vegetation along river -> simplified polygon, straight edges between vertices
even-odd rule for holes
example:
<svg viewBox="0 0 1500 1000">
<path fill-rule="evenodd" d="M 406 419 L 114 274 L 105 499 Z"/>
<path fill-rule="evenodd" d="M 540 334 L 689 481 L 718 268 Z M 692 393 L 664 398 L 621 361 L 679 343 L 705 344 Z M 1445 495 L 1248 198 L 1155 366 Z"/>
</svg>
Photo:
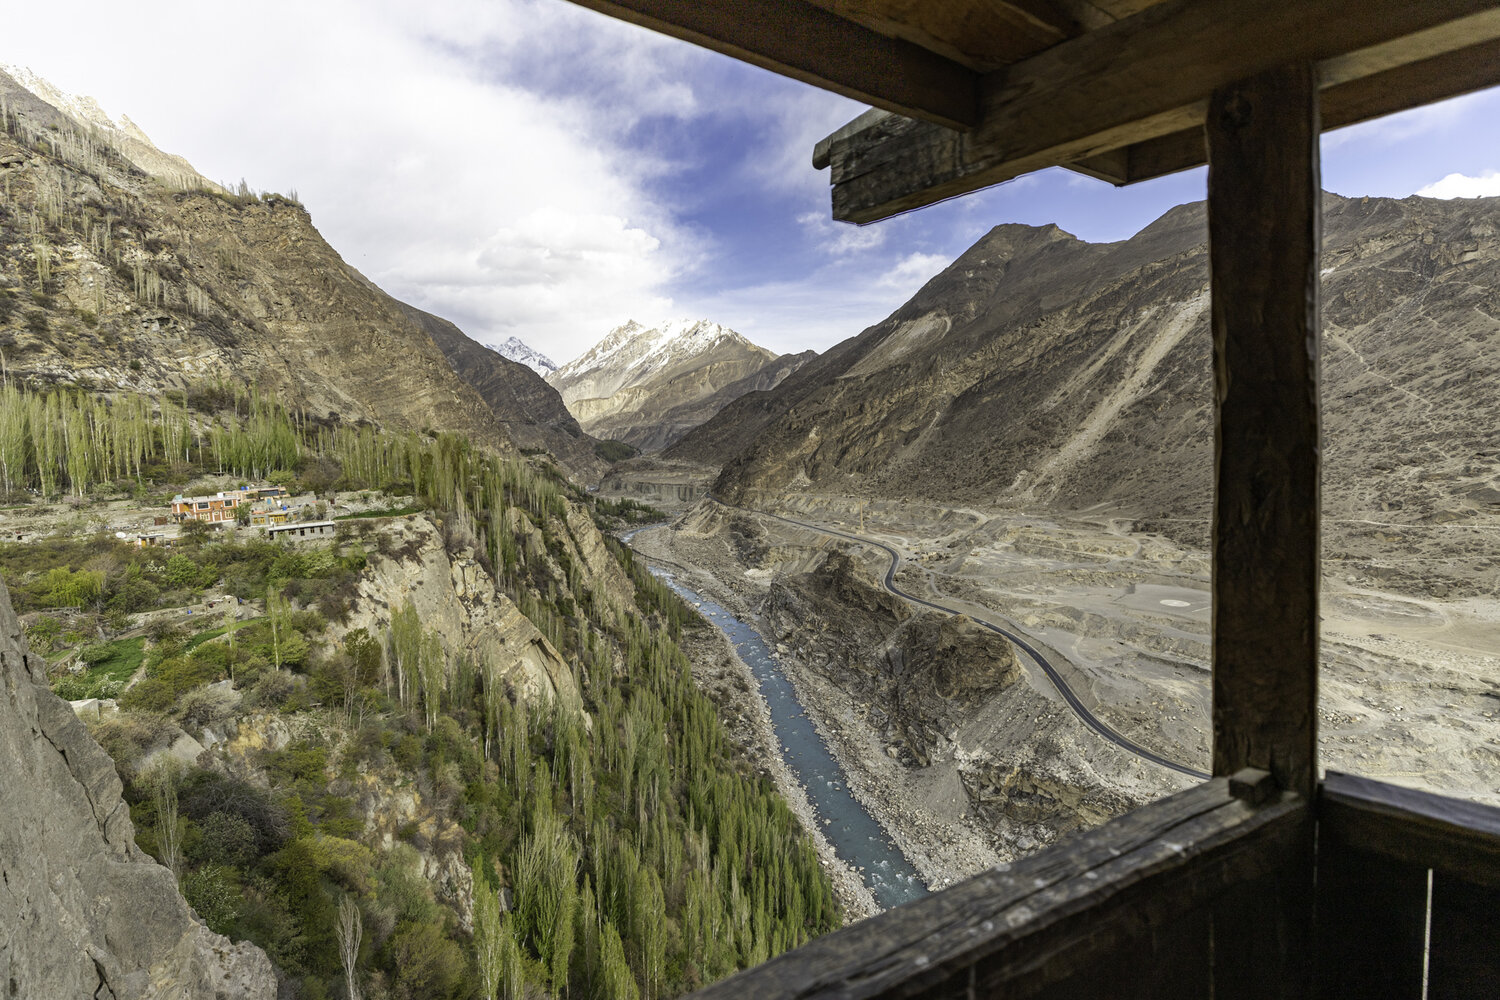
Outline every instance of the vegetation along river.
<svg viewBox="0 0 1500 1000">
<path fill-rule="evenodd" d="M 723 608 L 677 582 L 671 574 L 653 567 L 652 571 L 724 633 L 755 676 L 772 721 L 774 733 L 787 766 L 805 788 L 817 822 L 841 860 L 859 872 L 880 907 L 889 908 L 928 893 L 922 879 L 881 826 L 850 793 L 843 770 L 816 729 L 770 649 L 756 631 Z"/>
</svg>

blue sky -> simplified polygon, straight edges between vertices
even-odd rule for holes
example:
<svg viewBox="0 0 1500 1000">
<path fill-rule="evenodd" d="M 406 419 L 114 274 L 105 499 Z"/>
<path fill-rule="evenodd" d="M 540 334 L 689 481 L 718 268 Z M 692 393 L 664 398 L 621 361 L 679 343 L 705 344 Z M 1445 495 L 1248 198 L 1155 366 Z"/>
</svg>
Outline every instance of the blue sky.
<svg viewBox="0 0 1500 1000">
<path fill-rule="evenodd" d="M 0 62 L 27 66 L 64 90 L 93 96 L 111 113 L 129 115 L 164 149 L 184 155 L 209 177 L 268 190 L 297 190 L 323 234 L 355 266 L 400 298 L 454 320 L 478 341 L 518 336 L 562 363 L 627 319 L 714 318 L 774 350 L 824 349 L 884 317 L 991 226 L 1008 222 L 1054 224 L 1091 242 L 1125 239 L 1172 206 L 1204 197 L 1202 170 L 1121 189 L 1062 171 L 1046 172 L 866 228 L 829 222 L 827 174 L 810 168 L 812 143 L 864 109 L 854 103 L 556 0 L 319 0 L 318 4 L 273 0 L 250 7 L 153 0 L 149 17 L 128 4 L 29 4 L 8 15 Z M 1324 186 L 1346 195 L 1500 195 L 1500 92 L 1487 92 L 1324 136 Z"/>
</svg>

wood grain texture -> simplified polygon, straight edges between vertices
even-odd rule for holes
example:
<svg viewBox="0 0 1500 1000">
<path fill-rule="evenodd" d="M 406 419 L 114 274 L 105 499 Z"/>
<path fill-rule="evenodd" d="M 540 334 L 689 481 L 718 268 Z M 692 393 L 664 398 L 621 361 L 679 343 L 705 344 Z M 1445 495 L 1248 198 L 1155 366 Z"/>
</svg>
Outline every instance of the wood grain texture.
<svg viewBox="0 0 1500 1000">
<path fill-rule="evenodd" d="M 1500 902 L 1493 887 L 1476 885 L 1449 873 L 1434 871 L 1432 891 L 1431 938 L 1428 998 L 1432 1000 L 1469 1000 L 1500 995 Z"/>
<path fill-rule="evenodd" d="M 1313 65 L 1301 62 L 1222 89 L 1214 95 L 1206 126 L 1210 163 L 1208 200 L 1215 394 L 1215 494 L 1212 533 L 1214 774 L 1223 776 L 1253 766 L 1271 771 L 1280 786 L 1310 797 L 1315 783 L 1320 562 L 1319 275 L 1321 223 L 1317 88 Z"/>
<path fill-rule="evenodd" d="M 1326 777 L 1318 798 L 1319 841 L 1369 852 L 1413 864 L 1449 872 L 1469 882 L 1500 889 L 1500 809 L 1476 803 L 1330 771 Z"/>
<path fill-rule="evenodd" d="M 1193 129 L 1202 123 L 1209 95 L 1219 88 L 1277 65 L 1304 60 L 1337 68 L 1330 85 L 1439 55 L 1443 46 L 1468 48 L 1500 37 L 1500 0 L 1357 0 L 1168 0 L 1136 15 L 1063 42 L 983 78 L 980 126 L 955 141 L 935 128 L 914 128 L 882 138 L 893 147 L 878 154 L 839 147 L 865 145 L 857 135 L 833 146 L 834 218 L 867 223 L 1049 166 L 1085 161 L 1104 153 Z M 1424 95 L 1409 102 L 1396 98 L 1390 111 L 1432 99 Z M 1440 78 L 1428 81 L 1441 90 Z"/>
<path fill-rule="evenodd" d="M 1320 79 L 1322 128 L 1328 131 L 1500 84 L 1500 38 L 1350 81 L 1331 85 Z M 1195 127 L 1068 165 L 1070 169 L 1119 185 L 1142 181 L 1201 166 L 1208 161 L 1201 128 Z"/>
<path fill-rule="evenodd" d="M 965 0 L 809 0 L 820 7 L 881 34 L 906 40 L 974 70 L 989 71 L 1045 49 L 1084 30 L 1067 14 L 1046 0 L 995 0 L 979 4 Z"/>
<path fill-rule="evenodd" d="M 1316 932 L 1318 996 L 1332 1000 L 1357 1000 L 1378 996 L 1406 1000 L 1421 1000 L 1427 905 L 1427 868 L 1320 839 L 1317 875 Z"/>
<path fill-rule="evenodd" d="M 1072 841 L 831 934 L 695 994 L 699 998 L 790 998 L 953 997 L 994 995 L 1003 986 L 1006 996 L 1035 996 L 1060 985 L 1091 962 L 1146 941 L 1222 893 L 1225 887 L 1285 865 L 1309 819 L 1305 800 L 1286 794 L 1257 807 L 1231 797 L 1226 779 L 1216 779 L 1119 818 Z"/>
<path fill-rule="evenodd" d="M 929 120 L 962 130 L 976 124 L 978 73 L 910 41 L 889 37 L 802 0 L 691 0 L 573 0 L 580 5 L 677 37 L 811 84 L 905 115 Z"/>
</svg>

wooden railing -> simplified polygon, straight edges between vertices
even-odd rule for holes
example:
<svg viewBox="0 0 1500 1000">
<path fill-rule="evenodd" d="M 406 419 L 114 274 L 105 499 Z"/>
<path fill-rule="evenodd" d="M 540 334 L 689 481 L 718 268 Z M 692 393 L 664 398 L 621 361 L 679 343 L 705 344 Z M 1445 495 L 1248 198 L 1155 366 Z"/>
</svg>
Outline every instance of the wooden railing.
<svg viewBox="0 0 1500 1000">
<path fill-rule="evenodd" d="M 1318 942 L 1320 995 L 1328 997 L 1479 998 L 1500 996 L 1500 809 L 1332 772 L 1323 782 L 1318 807 Z"/>
<path fill-rule="evenodd" d="M 1500 997 L 1500 810 L 1339 774 L 1329 775 L 1314 803 L 1276 789 L 1268 773 L 1248 769 L 1171 796 L 1034 856 L 987 871 L 953 887 L 846 928 L 694 994 L 699 1000 L 825 998 L 1098 998 L 1431 997 Z"/>
</svg>

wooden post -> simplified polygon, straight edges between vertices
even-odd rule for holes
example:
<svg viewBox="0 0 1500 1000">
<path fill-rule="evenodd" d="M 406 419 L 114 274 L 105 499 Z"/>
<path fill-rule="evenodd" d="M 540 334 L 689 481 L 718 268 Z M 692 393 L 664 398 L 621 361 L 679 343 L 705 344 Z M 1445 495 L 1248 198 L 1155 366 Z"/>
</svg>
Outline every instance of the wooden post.
<svg viewBox="0 0 1500 1000">
<path fill-rule="evenodd" d="M 1214 775 L 1229 775 L 1247 766 L 1270 770 L 1280 786 L 1310 799 L 1315 782 L 1316 712 L 1319 635 L 1319 276 L 1321 203 L 1317 80 L 1311 64 L 1294 64 L 1218 90 L 1211 99 L 1206 125 L 1210 165 L 1208 206 L 1212 268 L 1212 326 L 1216 392 L 1216 486 L 1213 531 L 1213 669 Z"/>
<path fill-rule="evenodd" d="M 1213 532 L 1213 774 L 1227 776 L 1250 766 L 1270 771 L 1277 784 L 1308 802 L 1303 830 L 1274 874 L 1226 895 L 1214 914 L 1212 960 L 1213 996 L 1297 998 L 1311 996 L 1314 865 L 1311 802 L 1315 784 L 1316 710 L 1319 634 L 1319 267 L 1321 224 L 1318 88 L 1313 66 L 1304 63 L 1285 66 L 1215 91 L 1206 117 L 1216 434 L 1216 481 Z"/>
</svg>

